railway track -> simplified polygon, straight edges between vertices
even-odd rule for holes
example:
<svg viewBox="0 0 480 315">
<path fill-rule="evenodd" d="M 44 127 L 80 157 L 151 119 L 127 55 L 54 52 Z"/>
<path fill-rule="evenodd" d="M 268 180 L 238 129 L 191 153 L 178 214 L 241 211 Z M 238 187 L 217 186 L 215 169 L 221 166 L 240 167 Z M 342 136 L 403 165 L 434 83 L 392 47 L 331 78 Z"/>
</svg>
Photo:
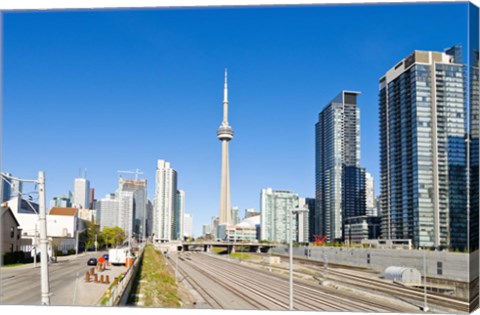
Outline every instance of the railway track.
<svg viewBox="0 0 480 315">
<path fill-rule="evenodd" d="M 202 286 L 195 280 L 191 277 L 188 276 L 188 275 L 183 268 L 178 268 L 178 273 L 182 276 L 184 280 L 188 281 L 188 282 L 191 286 L 202 298 L 211 308 L 218 309 L 222 309 L 224 308 L 220 300 L 217 300 L 217 298 L 211 294 Z M 170 258 L 169 259 L 171 263 L 173 263 Z"/>
<path fill-rule="evenodd" d="M 202 254 L 188 254 L 182 255 L 185 262 L 198 271 L 212 278 L 223 286 L 255 304 L 255 309 L 266 309 L 275 310 L 288 309 L 289 292 L 288 285 L 288 278 L 282 275 L 272 274 L 236 263 Z M 404 311 L 416 311 L 414 307 L 395 306 L 365 298 L 359 297 L 347 296 L 334 290 L 318 286 L 308 282 L 295 279 L 294 288 L 294 305 L 296 310 L 335 311 L 393 312 Z"/>
<path fill-rule="evenodd" d="M 336 268 L 328 268 L 328 274 L 339 278 L 341 282 L 344 282 L 356 287 L 382 293 L 391 296 L 412 300 L 423 303 L 424 299 L 424 293 L 423 289 L 404 287 L 399 284 L 391 283 L 386 283 L 383 281 L 373 279 L 336 270 Z M 434 305 L 466 313 L 470 312 L 470 305 L 467 301 L 448 297 L 430 292 L 431 293 L 427 293 L 427 302 Z M 294 260 L 308 266 L 314 270 L 321 273 L 325 272 L 323 262 L 315 262 L 311 260 L 299 259 L 294 258 Z M 288 261 L 286 257 L 281 257 L 281 261 Z M 295 272 L 302 273 L 301 271 L 297 271 Z M 286 268 L 279 268 L 286 270 Z"/>
</svg>

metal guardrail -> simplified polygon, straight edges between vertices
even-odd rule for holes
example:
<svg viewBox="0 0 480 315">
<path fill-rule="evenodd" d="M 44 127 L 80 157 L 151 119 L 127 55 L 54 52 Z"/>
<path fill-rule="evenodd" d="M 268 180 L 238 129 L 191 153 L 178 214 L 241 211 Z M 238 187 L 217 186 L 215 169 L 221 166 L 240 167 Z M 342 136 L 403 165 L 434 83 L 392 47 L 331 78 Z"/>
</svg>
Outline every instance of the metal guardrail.
<svg viewBox="0 0 480 315">
<path fill-rule="evenodd" d="M 128 297 L 128 293 L 130 290 L 140 265 L 140 262 L 143 258 L 144 251 L 144 247 L 141 247 L 138 257 L 134 261 L 133 265 L 129 267 L 125 275 L 116 285 L 112 285 L 106 292 L 98 304 L 102 306 L 116 306 L 121 304 L 125 304 Z M 109 298 L 105 302 L 104 301 L 105 298 Z"/>
</svg>

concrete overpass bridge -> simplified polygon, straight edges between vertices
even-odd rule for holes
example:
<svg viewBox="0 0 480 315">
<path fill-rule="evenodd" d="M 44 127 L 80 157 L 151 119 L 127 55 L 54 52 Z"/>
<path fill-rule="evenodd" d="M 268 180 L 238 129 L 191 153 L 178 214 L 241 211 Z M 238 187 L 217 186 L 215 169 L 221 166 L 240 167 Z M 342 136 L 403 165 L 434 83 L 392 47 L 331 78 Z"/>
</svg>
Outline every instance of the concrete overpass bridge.
<svg viewBox="0 0 480 315">
<path fill-rule="evenodd" d="M 181 245 L 182 248 L 180 248 L 180 243 L 178 249 L 182 251 L 186 251 L 199 250 L 206 252 L 210 252 L 213 247 L 217 247 L 226 248 L 228 254 L 235 253 L 237 249 L 241 247 L 243 249 L 247 246 L 248 250 L 242 250 L 242 252 L 267 252 L 273 247 L 281 245 L 279 244 L 264 243 L 252 242 L 236 242 L 214 241 L 209 241 L 197 242 L 193 242 L 182 242 Z"/>
</svg>

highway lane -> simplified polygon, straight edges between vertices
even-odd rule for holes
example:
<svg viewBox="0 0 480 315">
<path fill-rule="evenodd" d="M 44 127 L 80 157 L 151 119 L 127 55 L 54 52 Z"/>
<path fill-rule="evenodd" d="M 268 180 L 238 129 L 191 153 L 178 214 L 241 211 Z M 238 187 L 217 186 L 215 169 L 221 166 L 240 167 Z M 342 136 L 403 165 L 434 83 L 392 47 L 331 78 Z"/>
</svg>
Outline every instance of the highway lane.
<svg viewBox="0 0 480 315">
<path fill-rule="evenodd" d="M 0 305 L 41 305 L 41 291 L 40 272 L 41 274 L 40 262 L 35 269 L 32 264 L 15 267 L 4 267 L 0 269 Z M 94 253 L 81 254 L 77 257 L 75 256 L 59 257 L 58 262 L 49 264 L 50 291 L 51 293 L 50 301 L 51 305 L 67 306 L 76 304 L 74 298 L 78 296 L 78 282 L 82 281 L 86 271 L 91 267 L 87 266 L 87 260 L 91 257 L 100 257 L 102 252 Z"/>
</svg>

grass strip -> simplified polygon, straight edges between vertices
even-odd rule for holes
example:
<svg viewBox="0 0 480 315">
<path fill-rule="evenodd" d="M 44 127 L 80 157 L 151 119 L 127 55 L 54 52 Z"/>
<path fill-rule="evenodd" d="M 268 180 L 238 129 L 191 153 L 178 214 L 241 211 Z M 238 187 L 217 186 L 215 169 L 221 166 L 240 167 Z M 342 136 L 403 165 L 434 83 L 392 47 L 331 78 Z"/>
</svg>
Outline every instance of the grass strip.
<svg viewBox="0 0 480 315">
<path fill-rule="evenodd" d="M 152 307 L 181 307 L 181 302 L 178 293 L 178 287 L 176 283 L 174 275 L 172 276 L 164 258 L 160 251 L 155 250 L 152 245 L 147 245 L 145 249 L 144 256 L 134 284 L 131 294 L 134 300 L 129 302 L 133 304 L 138 301 L 141 301 L 143 306 Z"/>
</svg>

